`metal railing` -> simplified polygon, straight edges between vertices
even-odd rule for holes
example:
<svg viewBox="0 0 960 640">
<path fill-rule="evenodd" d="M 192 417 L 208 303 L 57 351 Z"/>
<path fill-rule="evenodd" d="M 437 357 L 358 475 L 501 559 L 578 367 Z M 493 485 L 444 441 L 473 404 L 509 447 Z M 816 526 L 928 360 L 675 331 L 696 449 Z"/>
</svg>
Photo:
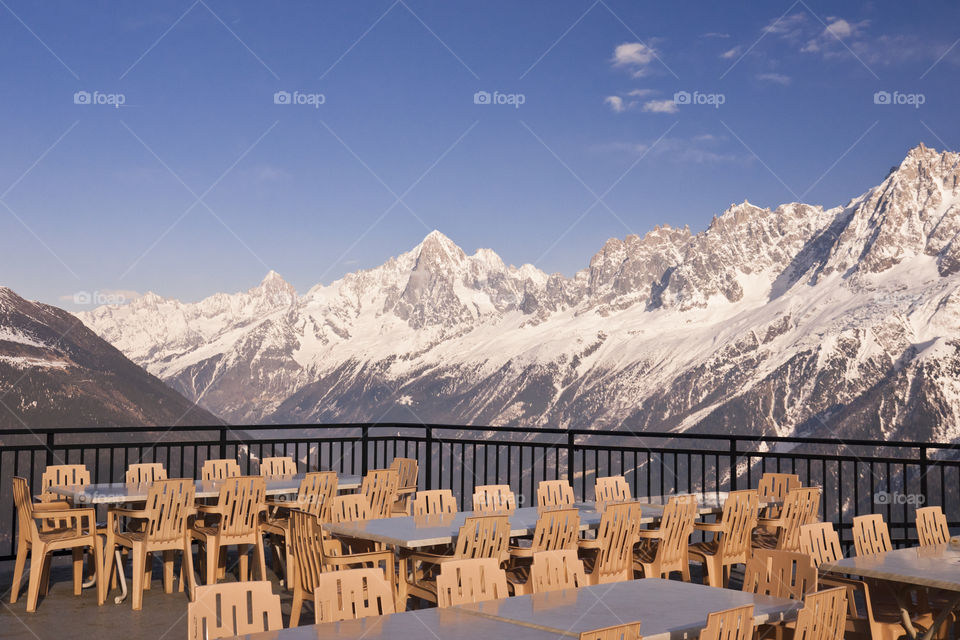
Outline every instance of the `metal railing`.
<svg viewBox="0 0 960 640">
<path fill-rule="evenodd" d="M 278 455 L 294 456 L 301 471 L 326 468 L 350 475 L 389 465 L 394 456 L 415 457 L 420 461 L 420 489 L 450 488 L 464 507 L 478 484 L 510 484 L 520 504 L 533 504 L 539 480 L 566 478 L 573 486 L 578 500 L 591 500 L 596 477 L 623 474 L 637 497 L 676 493 L 726 491 L 756 487 L 763 471 L 798 473 L 803 483 L 823 486 L 821 517 L 836 524 L 847 542 L 853 517 L 866 513 L 883 513 L 896 545 L 912 542 L 914 511 L 918 505 L 943 505 L 951 526 L 960 524 L 960 456 L 953 445 L 932 443 L 735 436 L 729 435 L 579 430 L 378 423 L 327 425 L 272 425 L 237 427 L 183 427 L 8 430 L 0 433 L 0 560 L 11 560 L 15 551 L 15 510 L 12 502 L 11 477 L 26 476 L 36 494 L 44 469 L 51 464 L 86 464 L 95 483 L 122 482 L 127 465 L 137 462 L 162 462 L 171 477 L 197 477 L 206 458 L 237 458 L 244 473 L 257 473 L 259 458 Z"/>
</svg>

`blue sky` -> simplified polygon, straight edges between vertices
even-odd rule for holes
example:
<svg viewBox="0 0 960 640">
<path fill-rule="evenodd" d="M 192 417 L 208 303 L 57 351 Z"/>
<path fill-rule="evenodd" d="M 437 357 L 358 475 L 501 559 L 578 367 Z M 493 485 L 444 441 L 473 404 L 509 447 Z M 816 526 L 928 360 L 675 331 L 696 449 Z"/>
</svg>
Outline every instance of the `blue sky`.
<svg viewBox="0 0 960 640">
<path fill-rule="evenodd" d="M 914 144 L 960 149 L 960 122 L 956 117 L 960 63 L 960 5 L 950 2 L 905 3 L 783 2 L 455 1 L 227 2 L 216 0 L 144 3 L 3 0 L 0 5 L 0 249 L 3 283 L 29 298 L 75 309 L 74 292 L 151 291 L 188 300 L 250 288 L 273 268 L 301 291 L 410 249 L 435 227 L 469 251 L 490 246 L 509 263 L 532 262 L 546 271 L 570 274 L 584 266 L 608 237 L 645 232 L 662 223 L 701 230 L 729 204 L 746 200 L 765 207 L 796 200 L 834 206 L 877 184 Z M 477 91 L 522 104 L 475 104 Z M 277 91 L 305 104 L 275 104 Z M 893 104 L 875 104 L 876 92 L 889 92 Z M 677 92 L 688 92 L 691 104 L 676 104 Z"/>
</svg>

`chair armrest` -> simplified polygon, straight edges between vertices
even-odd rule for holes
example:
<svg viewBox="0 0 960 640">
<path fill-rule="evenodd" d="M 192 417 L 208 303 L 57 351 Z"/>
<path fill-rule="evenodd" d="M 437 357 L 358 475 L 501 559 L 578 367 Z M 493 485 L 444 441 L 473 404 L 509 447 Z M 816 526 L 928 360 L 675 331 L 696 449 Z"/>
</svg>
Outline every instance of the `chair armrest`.
<svg viewBox="0 0 960 640">
<path fill-rule="evenodd" d="M 83 526 L 83 521 L 87 519 L 87 526 L 92 532 L 96 532 L 96 513 L 94 508 L 90 507 L 81 508 L 54 510 L 49 510 L 33 514 L 34 519 L 57 519 L 72 520 L 76 522 L 76 528 L 78 534 L 82 533 Z"/>
<path fill-rule="evenodd" d="M 65 500 L 57 500 L 59 501 L 43 502 L 34 502 L 33 507 L 34 511 L 46 511 L 58 509 L 71 509 L 71 503 Z"/>
<path fill-rule="evenodd" d="M 584 549 L 601 549 L 602 540 L 594 539 L 584 539 L 578 541 L 579 548 Z"/>
<path fill-rule="evenodd" d="M 637 535 L 639 538 L 650 539 L 662 539 L 663 534 L 661 529 L 642 529 L 637 531 Z"/>
<path fill-rule="evenodd" d="M 114 514 L 125 517 L 139 519 L 144 519 L 149 518 L 149 513 L 143 509 L 134 509 L 119 507 L 109 508 L 108 513 Z"/>
<path fill-rule="evenodd" d="M 394 559 L 394 554 L 391 550 L 368 552 L 338 556 L 324 556 L 324 564 L 331 566 L 337 565 L 337 567 L 353 565 L 365 563 L 375 563 L 384 562 L 392 571 Z"/>
<path fill-rule="evenodd" d="M 447 560 L 455 559 L 451 555 L 437 554 L 422 552 L 413 552 L 406 555 L 407 559 L 411 562 L 422 562 L 430 564 L 439 564 Z"/>
<path fill-rule="evenodd" d="M 780 528 L 784 526 L 783 520 L 780 518 L 758 518 L 757 521 L 758 526 L 772 528 Z"/>
<path fill-rule="evenodd" d="M 517 547 L 511 546 L 509 549 L 509 556 L 516 558 L 532 558 L 534 552 L 531 547 Z"/>
<path fill-rule="evenodd" d="M 723 531 L 722 523 L 709 523 L 695 522 L 694 525 L 695 529 L 703 531 L 714 532 L 719 533 Z"/>
<path fill-rule="evenodd" d="M 220 505 L 214 505 L 196 504 L 195 507 L 197 513 L 205 513 L 218 515 L 222 515 Z"/>
</svg>

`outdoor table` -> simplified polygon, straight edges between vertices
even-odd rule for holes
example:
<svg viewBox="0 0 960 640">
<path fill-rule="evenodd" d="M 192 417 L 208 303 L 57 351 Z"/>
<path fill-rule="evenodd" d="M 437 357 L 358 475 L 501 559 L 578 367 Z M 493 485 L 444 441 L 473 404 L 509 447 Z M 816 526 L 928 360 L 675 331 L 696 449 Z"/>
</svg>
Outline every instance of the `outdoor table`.
<svg viewBox="0 0 960 640">
<path fill-rule="evenodd" d="M 428 516 L 409 516 L 361 521 L 323 524 L 324 529 L 332 534 L 386 544 L 395 548 L 399 557 L 398 603 L 407 603 L 407 552 L 437 545 L 453 543 L 466 517 L 477 515 L 472 512 L 462 512 L 454 514 L 444 514 Z M 511 538 L 533 535 L 541 509 L 535 507 L 525 507 L 504 514 L 510 517 Z M 581 532 L 599 527 L 602 515 L 593 505 L 578 505 Z M 640 523 L 645 524 L 653 523 L 661 517 L 659 513 L 646 514 L 642 506 Z"/>
<path fill-rule="evenodd" d="M 775 623 L 794 619 L 803 603 L 799 601 L 654 577 L 538 594 L 518 596 L 459 607 L 465 611 L 487 618 L 546 629 L 560 635 L 577 637 L 581 632 L 616 624 L 637 621 L 641 622 L 640 633 L 645 640 L 668 640 L 672 638 L 696 637 L 705 626 L 710 613 L 749 604 L 754 605 L 754 620 L 756 624 Z"/>
<path fill-rule="evenodd" d="M 48 491 L 66 498 L 75 505 L 106 504 L 116 504 L 146 501 L 151 483 L 134 484 L 120 483 L 102 483 L 79 486 L 60 486 L 50 487 Z M 283 477 L 266 478 L 266 496 L 296 493 L 304 475 L 296 475 Z M 196 489 L 195 496 L 198 499 L 218 497 L 223 480 L 195 480 Z M 361 487 L 362 477 L 354 475 L 338 475 L 338 490 L 351 490 Z"/>
<path fill-rule="evenodd" d="M 698 515 L 718 515 L 722 514 L 724 504 L 729 495 L 728 491 L 719 491 L 715 492 L 696 493 L 698 504 Z M 662 511 L 667 504 L 670 498 L 680 495 L 690 495 L 688 494 L 674 494 L 640 497 L 635 500 L 653 508 L 658 508 Z M 783 500 L 760 496 L 759 503 L 760 508 L 782 505 Z"/>
<path fill-rule="evenodd" d="M 445 609 L 433 608 L 317 625 L 308 625 L 275 631 L 257 633 L 241 636 L 247 640 L 355 640 L 361 638 L 365 640 L 383 639 L 406 640 L 414 638 L 452 640 L 490 640 L 497 638 L 516 640 L 555 640 L 559 635 L 549 630 L 538 629 L 489 618 L 484 618 L 465 612 L 459 606 Z"/>
<path fill-rule="evenodd" d="M 835 562 L 820 564 L 820 571 L 848 574 L 890 582 L 900 586 L 891 589 L 901 610 L 904 628 L 911 639 L 921 638 L 929 640 L 946 620 L 960 605 L 960 550 L 947 544 L 904 548 L 881 553 L 841 559 Z M 930 629 L 921 635 L 909 620 L 907 594 L 910 586 L 918 586 L 952 592 L 950 605 L 936 617 Z"/>
</svg>

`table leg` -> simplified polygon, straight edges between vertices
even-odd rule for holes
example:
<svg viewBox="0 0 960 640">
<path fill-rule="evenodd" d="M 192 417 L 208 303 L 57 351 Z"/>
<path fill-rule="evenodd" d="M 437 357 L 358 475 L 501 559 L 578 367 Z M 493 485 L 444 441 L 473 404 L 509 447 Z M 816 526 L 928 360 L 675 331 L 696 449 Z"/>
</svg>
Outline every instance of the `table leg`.
<svg viewBox="0 0 960 640">
<path fill-rule="evenodd" d="M 901 623 L 905 630 L 910 640 L 932 640 L 940 628 L 950 616 L 955 611 L 960 607 L 960 593 L 957 593 L 950 602 L 949 606 L 943 609 L 933 621 L 929 629 L 922 633 L 914 626 L 910 617 L 908 605 L 904 596 L 909 593 L 910 589 L 904 589 L 896 588 L 892 590 L 901 614 Z"/>
<path fill-rule="evenodd" d="M 398 574 L 396 600 L 396 606 L 398 612 L 406 611 L 408 599 L 407 568 L 408 567 L 407 556 L 404 549 L 397 549 L 398 563 Z"/>
</svg>

